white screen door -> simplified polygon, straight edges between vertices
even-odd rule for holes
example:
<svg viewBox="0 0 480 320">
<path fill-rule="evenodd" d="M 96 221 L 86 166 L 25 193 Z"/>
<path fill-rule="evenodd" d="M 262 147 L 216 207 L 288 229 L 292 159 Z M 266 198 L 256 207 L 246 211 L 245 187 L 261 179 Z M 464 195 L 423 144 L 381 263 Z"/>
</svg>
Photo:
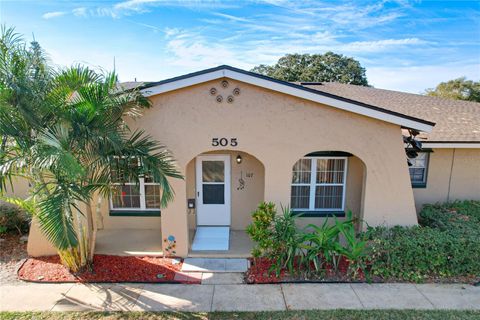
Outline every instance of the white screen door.
<svg viewBox="0 0 480 320">
<path fill-rule="evenodd" d="M 231 218 L 230 213 L 231 209 L 230 202 L 230 155 L 206 155 L 196 157 L 196 180 L 197 202 L 197 225 L 224 226 L 229 226 Z"/>
</svg>

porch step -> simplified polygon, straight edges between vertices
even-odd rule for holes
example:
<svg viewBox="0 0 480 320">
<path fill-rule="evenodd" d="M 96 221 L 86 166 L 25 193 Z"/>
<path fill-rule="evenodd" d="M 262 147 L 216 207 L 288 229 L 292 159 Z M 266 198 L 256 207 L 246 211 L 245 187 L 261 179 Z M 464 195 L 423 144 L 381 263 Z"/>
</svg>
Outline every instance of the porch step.
<svg viewBox="0 0 480 320">
<path fill-rule="evenodd" d="M 194 238 L 192 246 L 192 251 L 229 251 L 230 227 L 222 227 L 218 226 L 212 227 L 201 226 L 197 226 L 196 232 Z"/>
<path fill-rule="evenodd" d="M 244 282 L 244 275 L 241 273 L 229 273 L 225 272 L 227 273 L 202 273 L 202 277 L 201 284 L 214 285 L 237 284 L 243 284 Z"/>
<path fill-rule="evenodd" d="M 183 263 L 181 271 L 184 272 L 195 272 L 218 273 L 237 273 L 246 272 L 249 267 L 249 263 L 247 259 L 231 259 L 209 258 L 186 258 Z"/>
</svg>

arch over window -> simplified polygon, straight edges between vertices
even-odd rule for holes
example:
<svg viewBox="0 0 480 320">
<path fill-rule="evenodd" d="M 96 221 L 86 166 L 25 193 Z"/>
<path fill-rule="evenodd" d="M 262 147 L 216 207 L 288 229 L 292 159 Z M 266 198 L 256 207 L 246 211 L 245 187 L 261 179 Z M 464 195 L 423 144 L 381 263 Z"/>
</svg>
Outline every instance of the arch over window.
<svg viewBox="0 0 480 320">
<path fill-rule="evenodd" d="M 315 153 L 306 156 L 298 160 L 293 167 L 290 203 L 292 210 L 305 212 L 309 211 L 342 212 L 345 210 L 345 201 L 346 181 L 348 162 L 348 156 L 315 155 Z"/>
</svg>

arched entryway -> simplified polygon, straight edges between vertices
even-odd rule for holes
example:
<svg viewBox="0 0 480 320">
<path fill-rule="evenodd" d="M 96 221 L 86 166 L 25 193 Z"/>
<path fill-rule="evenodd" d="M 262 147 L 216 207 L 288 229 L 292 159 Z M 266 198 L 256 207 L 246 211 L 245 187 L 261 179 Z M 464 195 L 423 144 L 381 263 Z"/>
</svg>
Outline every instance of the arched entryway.
<svg viewBox="0 0 480 320">
<path fill-rule="evenodd" d="M 354 217 L 361 219 L 363 215 L 363 200 L 366 178 L 366 166 L 360 158 L 348 152 L 342 151 L 315 151 L 300 157 L 292 166 L 292 180 L 290 196 L 290 206 L 293 212 L 301 214 L 300 224 L 304 226 L 310 223 L 316 224 L 323 223 L 324 218 L 334 216 L 338 218 L 344 218 L 347 212 L 351 211 Z"/>
<path fill-rule="evenodd" d="M 187 204 L 188 203 L 187 215 L 190 237 L 190 256 L 214 256 L 223 255 L 231 257 L 249 256 L 252 245 L 245 232 L 246 227 L 251 223 L 251 214 L 260 202 L 264 201 L 265 171 L 263 164 L 254 156 L 244 151 L 219 150 L 200 154 L 188 162 L 185 171 Z M 231 236 L 228 250 L 201 250 L 191 247 L 199 227 L 211 227 L 209 226 L 228 227 Z M 215 241 L 213 235 L 210 241 Z"/>
</svg>

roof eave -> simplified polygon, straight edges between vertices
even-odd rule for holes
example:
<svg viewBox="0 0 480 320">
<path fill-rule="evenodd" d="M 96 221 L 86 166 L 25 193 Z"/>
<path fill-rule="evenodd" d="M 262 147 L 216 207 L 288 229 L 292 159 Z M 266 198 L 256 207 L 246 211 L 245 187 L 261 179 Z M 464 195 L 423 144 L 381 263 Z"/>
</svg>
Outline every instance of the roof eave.
<svg viewBox="0 0 480 320">
<path fill-rule="evenodd" d="M 422 141 L 422 146 L 428 148 L 451 148 L 470 149 L 480 149 L 480 141 L 430 141 L 426 140 L 428 141 Z"/>
<path fill-rule="evenodd" d="M 227 66 L 220 66 L 218 67 L 209 69 L 145 85 L 141 90 L 144 95 L 148 97 L 206 82 L 226 77 L 239 81 L 266 88 L 275 91 L 312 101 L 384 121 L 424 132 L 431 132 L 435 123 L 363 103 L 338 96 L 329 94 L 299 85 L 271 78 L 266 76 Z"/>
</svg>

